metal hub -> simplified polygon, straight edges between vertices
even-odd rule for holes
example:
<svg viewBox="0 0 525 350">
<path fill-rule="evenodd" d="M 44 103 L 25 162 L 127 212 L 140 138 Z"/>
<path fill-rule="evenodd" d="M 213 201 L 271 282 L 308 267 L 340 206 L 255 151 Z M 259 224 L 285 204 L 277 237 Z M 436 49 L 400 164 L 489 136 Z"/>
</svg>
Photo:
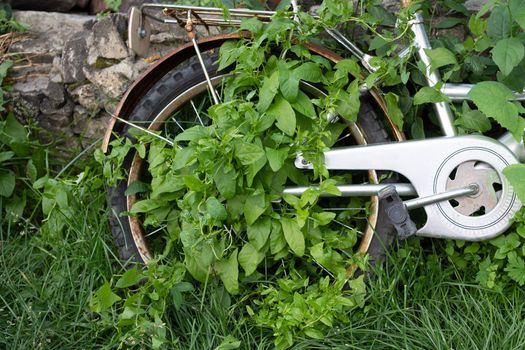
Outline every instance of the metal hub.
<svg viewBox="0 0 525 350">
<path fill-rule="evenodd" d="M 466 216 L 480 216 L 488 213 L 496 207 L 500 196 L 502 182 L 496 170 L 486 163 L 479 161 L 466 161 L 456 167 L 455 172 L 452 173 L 447 180 L 446 187 L 446 191 L 467 186 L 473 184 L 478 185 L 479 191 L 469 196 L 458 197 L 451 203 L 456 211 Z"/>
</svg>

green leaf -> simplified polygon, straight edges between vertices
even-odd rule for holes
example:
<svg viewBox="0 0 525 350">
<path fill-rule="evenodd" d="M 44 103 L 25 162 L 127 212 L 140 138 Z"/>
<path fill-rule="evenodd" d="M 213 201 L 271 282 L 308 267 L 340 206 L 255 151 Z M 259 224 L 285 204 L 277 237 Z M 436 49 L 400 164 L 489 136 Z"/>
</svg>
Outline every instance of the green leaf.
<svg viewBox="0 0 525 350">
<path fill-rule="evenodd" d="M 299 78 L 292 73 L 284 61 L 278 61 L 279 76 L 279 80 L 280 90 L 284 98 L 290 102 L 296 101 L 299 90 Z"/>
<path fill-rule="evenodd" d="M 213 350 L 229 350 L 238 349 L 241 345 L 241 341 L 237 340 L 234 336 L 229 335 L 224 338 L 224 340 Z"/>
<path fill-rule="evenodd" d="M 358 81 L 354 80 L 349 87 L 349 92 L 342 90 L 337 91 L 334 97 L 336 98 L 336 112 L 342 117 L 350 121 L 356 121 L 360 107 L 360 95 L 358 89 Z"/>
<path fill-rule="evenodd" d="M 269 77 L 265 77 L 263 84 L 259 92 L 259 101 L 256 108 L 261 113 L 265 112 L 268 109 L 277 93 L 279 85 L 279 74 L 277 70 Z"/>
<path fill-rule="evenodd" d="M 31 159 L 27 162 L 26 169 L 26 175 L 33 184 L 36 181 L 38 174 L 37 168 L 36 167 L 32 159 Z"/>
<path fill-rule="evenodd" d="M 508 263 L 504 270 L 508 273 L 509 277 L 515 281 L 522 287 L 525 283 L 525 263 L 524 259 L 518 256 L 515 252 L 508 253 Z"/>
<path fill-rule="evenodd" d="M 294 109 L 298 112 L 309 118 L 314 118 L 317 116 L 314 105 L 310 99 L 306 94 L 301 91 L 300 90 L 297 96 L 296 101 L 291 104 Z"/>
<path fill-rule="evenodd" d="M 237 173 L 232 169 L 225 171 L 224 166 L 221 166 L 214 175 L 213 178 L 214 181 L 220 194 L 226 199 L 232 198 L 235 195 L 236 191 L 237 177 Z"/>
<path fill-rule="evenodd" d="M 262 213 L 266 210 L 266 206 L 264 192 L 259 194 L 254 194 L 250 196 L 246 199 L 244 210 L 244 214 L 246 221 L 248 225 L 252 225 Z"/>
<path fill-rule="evenodd" d="M 495 39 L 501 39 L 510 36 L 511 26 L 511 21 L 509 8 L 505 5 L 501 5 L 494 7 L 490 15 L 487 23 L 487 27 L 486 31 L 489 36 Z"/>
<path fill-rule="evenodd" d="M 317 83 L 321 82 L 323 77 L 322 72 L 320 68 L 316 63 L 310 62 L 306 62 L 298 67 L 293 71 L 293 75 L 298 78 L 310 82 Z"/>
<path fill-rule="evenodd" d="M 247 234 L 249 241 L 253 246 L 257 250 L 261 250 L 268 240 L 271 230 L 272 226 L 271 221 L 269 217 L 265 217 L 258 220 L 251 225 L 247 226 Z"/>
<path fill-rule="evenodd" d="M 454 27 L 459 24 L 463 23 L 464 19 L 460 18 L 452 17 L 446 17 L 435 25 L 434 28 L 441 29 L 446 29 Z"/>
<path fill-rule="evenodd" d="M 414 95 L 413 102 L 414 105 L 418 105 L 426 103 L 433 103 L 446 101 L 449 99 L 444 95 L 437 89 L 435 87 L 431 87 L 427 86 L 422 88 Z"/>
<path fill-rule="evenodd" d="M 485 30 L 487 26 L 487 21 L 483 19 L 476 16 L 471 16 L 468 23 L 469 29 L 472 33 L 473 34 L 477 36 L 481 36 Z"/>
<path fill-rule="evenodd" d="M 502 126 L 511 132 L 517 140 L 521 140 L 523 134 L 524 122 L 518 113 L 518 108 L 514 102 L 515 98 L 513 92 L 504 85 L 498 82 L 492 81 L 485 81 L 476 84 L 469 92 L 468 95 L 476 105 L 481 112 L 494 119 Z"/>
<path fill-rule="evenodd" d="M 238 47 L 238 41 L 233 40 L 229 41 L 225 41 L 221 46 L 219 53 L 219 64 L 218 71 L 222 70 L 230 65 L 234 63 L 238 56 L 239 51 L 237 45 Z"/>
<path fill-rule="evenodd" d="M 401 130 L 403 130 L 403 126 L 404 118 L 403 114 L 400 109 L 398 105 L 398 96 L 395 94 L 390 92 L 385 95 L 385 99 L 389 116 L 397 127 Z"/>
<path fill-rule="evenodd" d="M 206 211 L 208 216 L 219 222 L 224 221 L 227 217 L 227 212 L 225 208 L 222 204 L 217 198 L 213 197 L 209 197 L 206 201 Z"/>
<path fill-rule="evenodd" d="M 294 135 L 296 126 L 296 118 L 295 113 L 292 107 L 288 101 L 279 95 L 278 95 L 273 104 L 267 109 L 267 114 L 276 120 L 276 126 L 282 131 L 286 134 L 290 136 Z"/>
<path fill-rule="evenodd" d="M 198 141 L 198 140 L 206 137 L 209 136 L 209 130 L 208 128 L 201 125 L 196 125 L 196 126 L 189 128 L 185 130 L 181 133 L 176 136 L 175 139 L 176 142 L 183 141 Z"/>
<path fill-rule="evenodd" d="M 121 299 L 120 297 L 111 291 L 110 284 L 106 281 L 102 287 L 94 294 L 89 303 L 91 311 L 99 313 L 108 310 L 113 304 Z"/>
<path fill-rule="evenodd" d="M 520 25 L 522 29 L 525 29 L 525 1 L 523 0 L 510 0 L 509 5 L 511 13 L 512 18 Z"/>
<path fill-rule="evenodd" d="M 215 268 L 217 272 L 227 291 L 231 294 L 236 294 L 239 292 L 238 277 L 239 272 L 238 269 L 238 264 L 237 257 L 238 251 L 236 248 L 232 253 L 228 259 L 223 258 L 215 263 Z"/>
<path fill-rule="evenodd" d="M 239 142 L 235 144 L 235 155 L 243 165 L 249 165 L 256 162 L 261 158 L 265 156 L 265 153 L 263 148 L 257 144 L 245 142 Z"/>
<path fill-rule="evenodd" d="M 281 224 L 280 224 L 276 220 L 272 221 L 272 230 L 270 236 L 270 250 L 272 254 L 276 254 L 283 250 L 286 247 L 287 243 L 283 233 Z"/>
<path fill-rule="evenodd" d="M 14 173 L 10 170 L 8 170 L 0 169 L 0 196 L 5 197 L 10 197 L 13 193 L 15 186 L 16 181 L 16 177 Z"/>
<path fill-rule="evenodd" d="M 136 180 L 128 186 L 125 192 L 125 195 L 128 196 L 134 195 L 134 194 L 146 192 L 150 190 L 150 185 L 146 183 Z"/>
<path fill-rule="evenodd" d="M 148 199 L 144 199 L 146 200 L 137 201 L 132 207 L 130 213 L 133 214 L 148 212 L 158 208 L 162 205 L 163 205 L 163 202 L 158 200 Z"/>
<path fill-rule="evenodd" d="M 321 330 L 310 327 L 305 329 L 304 330 L 305 335 L 311 338 L 316 339 L 323 340 L 325 337 L 324 333 Z"/>
<path fill-rule="evenodd" d="M 138 267 L 133 267 L 133 268 L 125 272 L 119 279 L 116 283 L 115 286 L 117 288 L 127 288 L 135 285 L 141 280 L 142 276 L 141 272 L 136 268 Z"/>
<path fill-rule="evenodd" d="M 351 59 L 344 59 L 340 61 L 335 65 L 335 69 L 345 71 L 343 72 L 349 73 L 355 77 L 360 76 L 361 72 L 361 69 L 358 63 Z"/>
<path fill-rule="evenodd" d="M 257 17 L 253 17 L 242 21 L 240 26 L 240 30 L 246 30 L 251 32 L 252 33 L 256 34 L 260 32 L 263 28 L 263 23 L 256 18 Z"/>
<path fill-rule="evenodd" d="M 285 160 L 287 159 L 288 155 L 289 148 L 287 147 L 276 150 L 272 148 L 266 147 L 265 149 L 267 158 L 270 166 L 273 171 L 276 172 L 281 169 L 284 164 Z"/>
<path fill-rule="evenodd" d="M 239 263 L 245 271 L 245 275 L 248 276 L 252 274 L 256 269 L 258 265 L 264 258 L 264 254 L 259 252 L 251 243 L 247 243 L 243 245 L 238 257 Z"/>
<path fill-rule="evenodd" d="M 195 149 L 192 147 L 186 147 L 184 148 L 179 148 L 177 149 L 177 153 L 175 153 L 175 157 L 173 160 L 173 170 L 177 170 L 185 168 L 188 163 L 192 157 L 195 153 Z"/>
<path fill-rule="evenodd" d="M 485 114 L 477 110 L 470 110 L 462 114 L 461 118 L 456 120 L 456 125 L 460 125 L 470 130 L 474 130 L 480 132 L 485 132 L 491 130 L 491 125 L 490 121 Z"/>
<path fill-rule="evenodd" d="M 431 66 L 430 73 L 441 67 L 446 66 L 452 64 L 458 64 L 454 54 L 449 50 L 445 48 L 437 48 L 435 49 L 425 49 L 425 53 L 429 56 L 431 64 L 429 65 Z"/>
<path fill-rule="evenodd" d="M 514 164 L 510 165 L 503 169 L 503 173 L 512 186 L 515 192 L 522 203 L 525 203 L 525 164 Z"/>
<path fill-rule="evenodd" d="M 305 247 L 305 241 L 303 233 L 302 233 L 296 220 L 284 217 L 281 220 L 281 224 L 286 241 L 293 252 L 299 257 L 304 255 Z"/>
<path fill-rule="evenodd" d="M 525 49 L 522 43 L 519 39 L 515 38 L 506 38 L 498 41 L 496 45 L 491 51 L 492 57 L 494 61 L 498 67 L 505 76 L 508 76 L 516 66 L 520 63 L 523 58 L 525 54 Z"/>
<path fill-rule="evenodd" d="M 15 155 L 15 153 L 11 151 L 6 151 L 4 152 L 0 152 L 0 163 L 10 159 Z"/>
</svg>

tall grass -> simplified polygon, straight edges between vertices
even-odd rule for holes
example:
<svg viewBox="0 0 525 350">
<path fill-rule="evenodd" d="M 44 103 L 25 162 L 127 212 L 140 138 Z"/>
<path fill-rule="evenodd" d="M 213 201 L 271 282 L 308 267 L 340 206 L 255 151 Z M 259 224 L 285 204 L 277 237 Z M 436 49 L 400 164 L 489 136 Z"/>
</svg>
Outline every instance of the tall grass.
<svg viewBox="0 0 525 350">
<path fill-rule="evenodd" d="M 104 196 L 102 192 L 90 193 L 88 183 L 83 183 L 75 189 L 76 200 L 70 204 L 76 213 L 74 221 L 68 220 L 65 228 L 61 235 L 50 238 L 41 235 L 38 228 L 23 220 L 16 222 L 10 217 L 2 218 L 0 229 L 0 348 L 9 349 L 81 349 L 98 348 L 107 344 L 112 335 L 99 333 L 96 318 L 88 311 L 87 304 L 93 291 L 97 289 L 105 278 L 110 278 L 119 265 L 108 243 L 109 238 Z"/>
<path fill-rule="evenodd" d="M 89 309 L 88 305 L 93 292 L 114 275 L 122 272 L 122 266 L 115 255 L 108 225 L 104 189 L 92 190 L 99 176 L 94 174 L 76 184 L 70 183 L 74 199 L 70 204 L 75 214 L 71 220 L 65 215 L 66 226 L 60 235 L 45 236 L 40 232 L 38 223 L 6 217 L 0 219 L 0 349 L 114 349 L 123 343 L 125 349 L 134 346 L 122 341 L 123 335 L 118 333 L 117 327 L 103 323 Z M 511 286 L 500 292 L 485 289 L 473 283 L 474 277 L 465 273 L 461 274 L 439 256 L 441 242 L 424 240 L 426 247 L 404 247 L 397 253 L 393 253 L 386 265 L 374 272 L 369 280 L 367 305 L 365 309 L 356 309 L 351 312 L 349 324 L 336 325 L 323 341 L 297 338 L 294 349 L 525 349 L 524 290 Z M 171 304 L 164 319 L 170 331 L 174 349 L 229 349 L 239 345 L 239 349 L 270 349 L 274 348 L 271 330 L 256 327 L 245 315 L 244 306 L 228 296 L 223 289 L 211 289 L 204 293 L 197 291 L 187 297 L 180 309 Z"/>
</svg>

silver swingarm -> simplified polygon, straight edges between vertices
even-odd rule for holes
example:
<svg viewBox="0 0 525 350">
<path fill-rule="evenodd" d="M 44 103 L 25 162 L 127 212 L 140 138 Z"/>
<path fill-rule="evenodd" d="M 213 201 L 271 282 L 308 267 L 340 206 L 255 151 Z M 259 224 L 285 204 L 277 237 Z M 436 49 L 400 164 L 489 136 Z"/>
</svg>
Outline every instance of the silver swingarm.
<svg viewBox="0 0 525 350">
<path fill-rule="evenodd" d="M 504 176 L 502 171 L 506 166 L 519 163 L 514 154 L 500 142 L 484 136 L 470 135 L 469 136 L 447 137 L 373 145 L 346 147 L 324 152 L 325 166 L 330 170 L 390 170 L 401 174 L 407 178 L 420 198 L 437 198 L 445 193 L 473 185 L 478 191 L 467 196 L 468 202 L 455 206 L 448 200 L 438 202 L 429 200 L 430 204 L 424 206 L 427 216 L 426 224 L 416 232 L 422 236 L 475 241 L 489 239 L 505 231 L 510 225 L 510 220 L 521 204 L 511 186 Z M 465 215 L 465 208 L 476 203 L 477 198 L 494 204 L 479 213 Z M 311 169 L 312 165 L 302 156 L 298 156 L 295 162 L 296 168 Z M 493 188 L 493 183 L 498 183 L 498 188 Z M 409 192 L 409 188 L 405 186 L 403 190 Z M 451 198 L 444 195 L 445 200 Z"/>
</svg>

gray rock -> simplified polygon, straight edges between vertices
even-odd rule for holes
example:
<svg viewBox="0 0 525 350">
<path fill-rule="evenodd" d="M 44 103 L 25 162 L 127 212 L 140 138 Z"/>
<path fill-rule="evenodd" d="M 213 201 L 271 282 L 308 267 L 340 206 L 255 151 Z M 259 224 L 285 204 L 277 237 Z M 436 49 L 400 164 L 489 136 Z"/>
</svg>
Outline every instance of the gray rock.
<svg viewBox="0 0 525 350">
<path fill-rule="evenodd" d="M 119 98 L 126 90 L 130 82 L 137 74 L 130 59 L 126 60 L 115 65 L 99 70 L 94 69 L 87 67 L 84 68 L 84 73 L 89 81 L 99 88 L 101 92 L 111 98 Z"/>
<path fill-rule="evenodd" d="M 102 107 L 101 98 L 99 95 L 99 90 L 92 84 L 84 84 L 73 89 L 70 94 L 79 105 L 85 110 L 92 114 L 97 113 Z"/>
<path fill-rule="evenodd" d="M 483 5 L 488 1 L 486 0 L 466 0 L 464 4 L 467 9 L 471 11 L 479 11 Z"/>
<path fill-rule="evenodd" d="M 128 57 L 128 50 L 118 30 L 118 26 L 111 17 L 106 17 L 94 24 L 91 35 L 87 39 L 88 52 L 87 63 L 98 68 L 105 66 L 102 62 L 114 63 Z"/>
<path fill-rule="evenodd" d="M 77 0 L 42 0 L 38 1 L 30 0 L 11 0 L 11 4 L 12 8 L 16 9 L 25 10 L 48 11 L 67 12 L 71 10 L 77 4 Z"/>
<path fill-rule="evenodd" d="M 87 52 L 86 39 L 89 33 L 87 30 L 83 30 L 76 33 L 65 43 L 62 54 L 60 63 L 63 80 L 64 83 L 72 83 L 85 80 L 85 76 L 83 72 L 83 66 L 85 65 Z"/>
<path fill-rule="evenodd" d="M 28 26 L 31 31 L 40 33 L 63 33 L 66 39 L 73 33 L 83 30 L 85 25 L 97 17 L 84 15 L 68 14 L 53 12 L 25 11 L 13 11 L 13 17 L 18 21 Z M 49 35 L 51 38 L 52 34 Z"/>
</svg>

